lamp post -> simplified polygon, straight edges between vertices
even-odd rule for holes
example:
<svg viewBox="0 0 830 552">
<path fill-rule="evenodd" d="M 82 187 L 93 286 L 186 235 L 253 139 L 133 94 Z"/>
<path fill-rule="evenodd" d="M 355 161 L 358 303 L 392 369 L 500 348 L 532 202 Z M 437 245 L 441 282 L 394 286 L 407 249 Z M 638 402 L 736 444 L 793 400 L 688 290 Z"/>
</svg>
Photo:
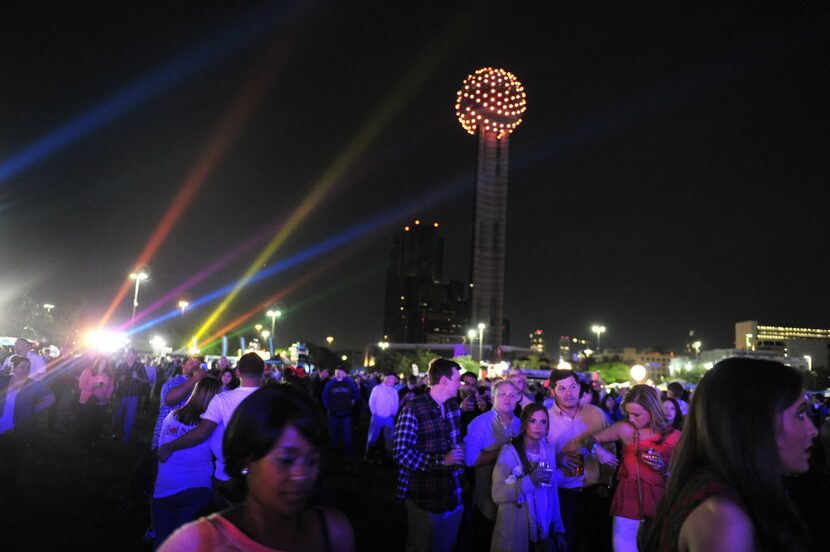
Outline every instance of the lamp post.
<svg viewBox="0 0 830 552">
<path fill-rule="evenodd" d="M 479 331 L 479 362 L 483 361 L 483 344 L 484 330 L 486 326 L 484 323 L 478 323 L 477 327 Z"/>
<path fill-rule="evenodd" d="M 181 310 L 181 318 L 183 321 L 183 317 L 186 309 L 189 305 L 189 301 L 183 299 L 178 301 L 178 306 Z"/>
<path fill-rule="evenodd" d="M 131 322 L 131 329 L 133 328 L 136 311 L 138 304 L 138 297 L 140 282 L 148 278 L 148 274 L 143 270 L 133 273 L 128 274 L 130 278 L 135 281 L 134 297 L 132 313 Z"/>
<path fill-rule="evenodd" d="M 601 353 L 600 346 L 600 339 L 602 334 L 606 332 L 606 327 L 601 325 L 593 325 L 590 330 L 597 335 L 597 353 Z"/>
<path fill-rule="evenodd" d="M 278 309 L 273 309 L 267 311 L 266 315 L 271 318 L 271 333 L 273 336 L 275 329 L 275 322 L 276 318 L 280 318 L 282 316 L 282 312 Z"/>
<path fill-rule="evenodd" d="M 159 336 L 154 336 L 149 342 L 153 349 L 155 355 L 157 356 L 161 354 L 166 344 L 165 340 Z"/>
<path fill-rule="evenodd" d="M 332 336 L 327 336 L 325 339 L 329 348 L 331 348 L 331 346 L 334 340 L 334 337 Z"/>
<path fill-rule="evenodd" d="M 473 329 L 469 329 L 467 332 L 467 337 L 469 341 L 470 347 L 470 352 L 471 358 L 472 358 L 474 354 L 473 347 L 473 343 L 477 335 L 477 330 Z"/>
<path fill-rule="evenodd" d="M 647 372 L 646 368 L 643 365 L 636 364 L 630 368 L 630 373 L 631 377 L 638 383 L 642 382 L 646 378 Z"/>
</svg>

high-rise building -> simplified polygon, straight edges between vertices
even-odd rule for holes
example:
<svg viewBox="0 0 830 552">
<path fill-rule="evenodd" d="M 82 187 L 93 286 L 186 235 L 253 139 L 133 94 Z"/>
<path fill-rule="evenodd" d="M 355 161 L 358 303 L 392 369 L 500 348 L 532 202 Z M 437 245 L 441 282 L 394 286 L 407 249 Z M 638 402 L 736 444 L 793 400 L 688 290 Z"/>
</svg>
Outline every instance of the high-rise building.
<svg viewBox="0 0 830 552">
<path fill-rule="evenodd" d="M 808 361 L 810 369 L 820 368 L 825 370 L 830 364 L 830 329 L 820 329 L 759 324 L 759 321 L 744 321 L 735 323 L 735 348 L 752 351 L 769 351 L 774 352 L 785 358 L 802 358 Z"/>
<path fill-rule="evenodd" d="M 399 343 L 462 343 L 468 326 L 469 312 L 468 285 L 459 281 L 443 282 L 443 239 L 439 235 L 439 223 L 427 223 L 417 220 L 394 237 L 387 277 L 384 322 L 384 340 Z"/>
<path fill-rule="evenodd" d="M 505 324 L 503 303 L 509 135 L 522 121 L 521 117 L 526 110 L 526 95 L 523 86 L 512 73 L 505 70 L 486 67 L 478 70 L 466 78 L 457 94 L 456 115 L 464 129 L 472 135 L 478 135 L 478 163 L 476 177 L 475 214 L 473 238 L 471 318 L 473 325 L 484 323 L 487 327 L 483 338 L 498 350 L 504 341 Z"/>
<path fill-rule="evenodd" d="M 580 355 L 583 355 L 585 350 L 589 348 L 589 341 L 586 339 L 562 335 L 559 339 L 558 345 L 559 353 L 559 360 L 569 362 L 575 362 L 579 360 Z"/>
<path fill-rule="evenodd" d="M 531 349 L 540 353 L 543 353 L 545 349 L 543 333 L 543 329 L 538 329 L 530 334 L 530 347 Z"/>
</svg>

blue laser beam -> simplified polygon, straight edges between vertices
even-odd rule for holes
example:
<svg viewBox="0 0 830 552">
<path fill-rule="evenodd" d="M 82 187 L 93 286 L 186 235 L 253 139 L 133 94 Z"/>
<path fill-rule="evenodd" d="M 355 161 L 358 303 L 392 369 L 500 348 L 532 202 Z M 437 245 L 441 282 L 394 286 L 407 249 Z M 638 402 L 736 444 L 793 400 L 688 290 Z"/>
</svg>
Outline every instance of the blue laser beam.
<svg viewBox="0 0 830 552">
<path fill-rule="evenodd" d="M 114 120 L 136 106 L 147 101 L 187 78 L 201 72 L 270 32 L 288 10 L 278 10 L 272 2 L 236 21 L 233 26 L 197 44 L 174 58 L 160 68 L 136 80 L 97 105 L 36 140 L 0 163 L 0 183 L 4 182 L 35 164 Z"/>
<path fill-rule="evenodd" d="M 249 284 L 256 282 L 313 259 L 336 248 L 361 238 L 380 228 L 398 222 L 414 213 L 473 188 L 468 177 L 458 177 L 445 186 L 425 196 L 408 201 L 392 211 L 370 218 L 306 249 L 257 272 L 251 279 Z M 191 302 L 187 309 L 194 309 L 223 297 L 234 288 L 235 282 L 213 291 Z M 175 308 L 134 328 L 129 335 L 141 332 L 180 315 L 180 310 Z"/>
</svg>

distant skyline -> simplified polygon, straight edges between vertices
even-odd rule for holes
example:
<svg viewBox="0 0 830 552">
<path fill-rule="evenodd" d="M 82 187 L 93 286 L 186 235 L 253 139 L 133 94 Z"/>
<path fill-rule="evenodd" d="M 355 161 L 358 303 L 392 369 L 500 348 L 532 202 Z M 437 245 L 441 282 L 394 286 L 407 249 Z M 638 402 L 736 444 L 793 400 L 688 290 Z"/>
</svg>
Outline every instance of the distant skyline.
<svg viewBox="0 0 830 552">
<path fill-rule="evenodd" d="M 591 324 L 604 324 L 603 347 L 660 345 L 679 351 L 692 328 L 707 347 L 731 347 L 735 322 L 743 320 L 821 328 L 830 326 L 825 264 L 828 224 L 827 154 L 830 138 L 827 101 L 830 7 L 632 6 L 611 2 L 583 5 L 440 3 L 401 7 L 389 3 L 185 1 L 163 6 L 140 3 L 41 6 L 14 0 L 3 3 L 0 72 L 0 241 L 4 249 L 0 278 L 0 322 L 21 297 L 85 310 L 89 324 L 100 319 L 164 220 L 168 230 L 147 262 L 151 276 L 140 288 L 139 313 L 200 273 L 205 277 L 184 293 L 194 308 L 149 330 L 163 335 L 180 323 L 197 333 L 220 302 L 197 300 L 238 281 L 249 268 L 274 271 L 244 286 L 205 331 L 205 337 L 276 295 L 286 312 L 275 328 L 278 337 L 358 348 L 382 338 L 385 271 L 394 233 L 414 218 L 440 222 L 445 244 L 445 280 L 469 280 L 477 141 L 461 129 L 454 115 L 455 92 L 468 74 L 487 65 L 513 71 L 527 90 L 528 109 L 520 129 L 511 137 L 506 248 L 505 315 L 511 322 L 512 345 L 527 346 L 530 331 L 592 338 Z M 130 320 L 131 293 L 114 310 L 114 325 Z M 147 320 L 178 307 L 173 296 Z M 178 215 L 163 216 L 184 188 Z M 270 241 L 273 253 L 252 264 Z"/>
</svg>

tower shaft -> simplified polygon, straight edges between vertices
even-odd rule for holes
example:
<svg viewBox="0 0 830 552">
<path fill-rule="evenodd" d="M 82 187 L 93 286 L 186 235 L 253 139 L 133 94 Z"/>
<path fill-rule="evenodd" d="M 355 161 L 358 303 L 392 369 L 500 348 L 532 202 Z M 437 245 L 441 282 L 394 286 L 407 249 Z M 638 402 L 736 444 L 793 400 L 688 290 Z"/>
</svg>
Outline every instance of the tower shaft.
<svg viewBox="0 0 830 552">
<path fill-rule="evenodd" d="M 497 139 L 497 133 L 480 127 L 476 187 L 474 234 L 473 240 L 471 321 L 473 325 L 482 322 L 488 325 L 485 341 L 496 347 L 502 346 L 504 275 L 508 169 L 509 135 L 505 134 L 501 139 Z"/>
</svg>

